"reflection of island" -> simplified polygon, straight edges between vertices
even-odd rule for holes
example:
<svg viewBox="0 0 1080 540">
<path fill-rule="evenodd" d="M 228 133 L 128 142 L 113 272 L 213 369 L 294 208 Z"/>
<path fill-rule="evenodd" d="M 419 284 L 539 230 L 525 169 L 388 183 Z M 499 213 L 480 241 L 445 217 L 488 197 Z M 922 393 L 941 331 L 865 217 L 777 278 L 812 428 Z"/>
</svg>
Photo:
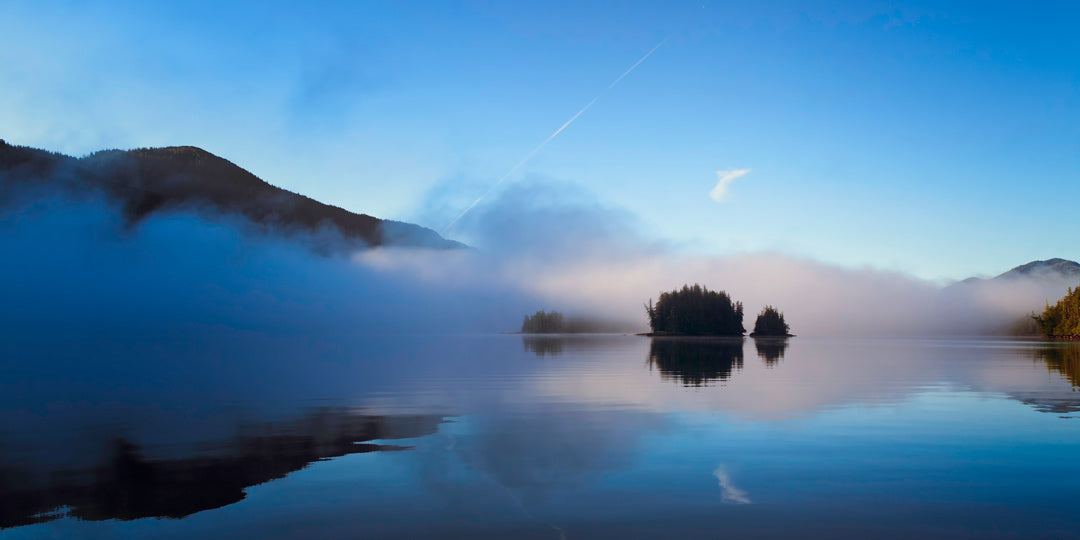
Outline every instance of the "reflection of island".
<svg viewBox="0 0 1080 540">
<path fill-rule="evenodd" d="M 743 365 L 743 338 L 654 338 L 651 343 L 648 361 L 650 366 L 658 367 L 662 379 L 680 382 L 685 386 L 707 386 L 713 381 L 727 381 L 735 369 L 741 369 Z"/>
<path fill-rule="evenodd" d="M 565 354 L 581 353 L 587 351 L 606 351 L 619 344 L 628 342 L 626 336 L 607 334 L 586 334 L 578 335 L 521 335 L 522 345 L 525 352 L 532 353 L 541 358 L 549 356 L 553 357 Z"/>
<path fill-rule="evenodd" d="M 763 359 L 767 367 L 775 367 L 783 357 L 788 345 L 788 339 L 781 337 L 758 337 L 753 339 L 758 356 Z"/>
<path fill-rule="evenodd" d="M 111 442 L 104 462 L 91 470 L 53 472 L 46 481 L 34 481 L 31 475 L 10 467 L 0 468 L 0 529 L 49 521 L 67 516 L 94 521 L 114 519 L 129 520 L 150 517 L 182 518 L 191 514 L 232 504 L 245 498 L 245 488 L 284 477 L 316 461 L 357 453 L 409 449 L 403 446 L 372 444 L 363 441 L 410 438 L 433 434 L 442 420 L 436 416 L 371 416 L 340 409 L 322 409 L 293 422 L 248 426 L 243 433 L 210 454 L 176 459 L 157 460 L 145 457 L 137 444 L 121 439 Z"/>
<path fill-rule="evenodd" d="M 565 338 L 545 336 L 522 336 L 523 347 L 525 351 L 534 353 L 537 357 L 555 356 L 562 355 Z"/>
<path fill-rule="evenodd" d="M 1047 367 L 1060 373 L 1074 387 L 1080 387 L 1080 345 L 1073 343 L 1063 343 L 1059 344 L 1049 344 L 1035 349 L 1034 353 L 1036 358 L 1046 363 Z"/>
</svg>

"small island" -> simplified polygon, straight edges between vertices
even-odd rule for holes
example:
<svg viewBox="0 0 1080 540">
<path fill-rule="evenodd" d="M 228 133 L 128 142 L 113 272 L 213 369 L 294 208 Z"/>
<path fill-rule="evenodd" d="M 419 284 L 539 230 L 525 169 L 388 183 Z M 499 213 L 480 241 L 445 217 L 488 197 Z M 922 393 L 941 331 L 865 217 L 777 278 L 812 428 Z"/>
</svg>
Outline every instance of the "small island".
<svg viewBox="0 0 1080 540">
<path fill-rule="evenodd" d="M 564 316 L 560 311 L 551 311 L 539 310 L 531 316 L 526 315 L 523 320 L 519 334 L 586 334 L 619 333 L 633 329 L 630 324 L 586 316 Z"/>
<path fill-rule="evenodd" d="M 761 312 L 757 317 L 753 332 L 749 335 L 752 337 L 772 337 L 779 338 L 794 337 L 789 332 L 789 325 L 785 322 L 783 313 L 779 311 L 773 306 L 765 306 Z"/>
<path fill-rule="evenodd" d="M 566 324 L 564 316 L 558 311 L 547 312 L 543 310 L 539 310 L 532 316 L 525 315 L 520 332 L 524 334 L 541 334 L 566 333 Z"/>
<path fill-rule="evenodd" d="M 733 301 L 725 291 L 711 291 L 698 284 L 692 286 L 684 285 L 682 289 L 662 293 L 654 306 L 651 298 L 645 307 L 652 332 L 647 335 L 658 336 L 714 336 L 741 337 L 746 333 L 743 324 L 743 306 L 741 302 Z"/>
<path fill-rule="evenodd" d="M 733 300 L 726 291 L 713 291 L 699 284 L 685 285 L 680 289 L 661 293 L 657 302 L 653 303 L 652 299 L 644 306 L 651 331 L 643 335 L 656 337 L 677 336 L 741 337 L 747 333 L 743 325 L 744 310 L 742 302 Z M 757 317 L 752 337 L 765 338 L 782 338 L 793 337 L 781 311 L 770 305 L 765 307 Z"/>
</svg>

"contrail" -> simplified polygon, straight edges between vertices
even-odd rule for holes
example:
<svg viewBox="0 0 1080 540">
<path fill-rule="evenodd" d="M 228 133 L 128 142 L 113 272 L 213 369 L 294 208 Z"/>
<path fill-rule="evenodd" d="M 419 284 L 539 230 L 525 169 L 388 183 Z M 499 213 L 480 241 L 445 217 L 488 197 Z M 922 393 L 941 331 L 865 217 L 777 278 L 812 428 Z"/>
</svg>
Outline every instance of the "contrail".
<svg viewBox="0 0 1080 540">
<path fill-rule="evenodd" d="M 665 38 L 632 65 L 618 77 L 603 91 L 595 97 L 537 146 L 519 162 L 500 178 L 484 193 L 479 197 L 440 232 L 445 235 L 452 227 L 498 187 L 502 183 L 532 158 L 551 141 L 555 138 L 591 107 L 609 90 L 615 86 L 664 44 L 668 40 Z"/>
</svg>

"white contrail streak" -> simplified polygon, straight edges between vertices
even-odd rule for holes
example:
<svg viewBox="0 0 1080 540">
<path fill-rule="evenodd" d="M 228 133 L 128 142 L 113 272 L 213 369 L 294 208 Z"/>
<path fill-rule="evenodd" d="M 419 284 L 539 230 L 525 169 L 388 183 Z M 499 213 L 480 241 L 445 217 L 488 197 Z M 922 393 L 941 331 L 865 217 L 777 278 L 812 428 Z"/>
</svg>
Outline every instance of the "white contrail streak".
<svg viewBox="0 0 1080 540">
<path fill-rule="evenodd" d="M 532 158 L 551 141 L 555 138 L 591 107 L 609 90 L 615 86 L 664 44 L 668 40 L 665 38 L 632 65 L 611 83 L 605 90 L 595 97 L 537 146 L 519 162 L 500 178 L 487 190 L 445 227 L 440 232 L 444 235 L 459 221 L 508 178 Z"/>
</svg>

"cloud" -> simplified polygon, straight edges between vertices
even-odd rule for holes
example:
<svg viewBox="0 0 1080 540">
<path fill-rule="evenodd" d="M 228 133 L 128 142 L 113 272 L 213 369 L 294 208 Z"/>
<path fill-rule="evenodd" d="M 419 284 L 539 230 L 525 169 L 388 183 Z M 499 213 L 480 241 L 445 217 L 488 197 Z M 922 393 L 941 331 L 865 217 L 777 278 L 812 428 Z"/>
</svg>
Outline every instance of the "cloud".
<svg viewBox="0 0 1080 540">
<path fill-rule="evenodd" d="M 722 501 L 726 503 L 737 504 L 749 504 L 752 502 L 745 491 L 737 487 L 731 479 L 724 465 L 720 464 L 712 473 L 717 479 L 722 492 Z"/>
<path fill-rule="evenodd" d="M 710 197 L 717 202 L 723 202 L 729 186 L 733 181 L 751 172 L 751 169 L 732 169 L 730 170 L 721 170 L 716 173 L 719 179 L 715 187 L 709 193 Z"/>
</svg>

